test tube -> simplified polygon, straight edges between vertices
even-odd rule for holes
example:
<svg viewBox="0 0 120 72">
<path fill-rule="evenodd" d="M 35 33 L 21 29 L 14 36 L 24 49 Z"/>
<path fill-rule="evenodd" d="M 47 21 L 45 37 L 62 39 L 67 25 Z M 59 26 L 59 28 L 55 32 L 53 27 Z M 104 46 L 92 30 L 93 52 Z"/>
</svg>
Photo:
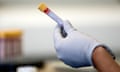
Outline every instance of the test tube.
<svg viewBox="0 0 120 72">
<path fill-rule="evenodd" d="M 56 22 L 57 22 L 57 23 L 61 29 L 61 33 L 64 38 L 65 36 L 66 38 L 67 34 L 65 31 L 63 26 L 64 22 L 64 21 L 51 10 L 43 3 L 41 3 L 39 7 L 40 11 L 44 12 L 46 14 L 52 19 Z"/>
</svg>

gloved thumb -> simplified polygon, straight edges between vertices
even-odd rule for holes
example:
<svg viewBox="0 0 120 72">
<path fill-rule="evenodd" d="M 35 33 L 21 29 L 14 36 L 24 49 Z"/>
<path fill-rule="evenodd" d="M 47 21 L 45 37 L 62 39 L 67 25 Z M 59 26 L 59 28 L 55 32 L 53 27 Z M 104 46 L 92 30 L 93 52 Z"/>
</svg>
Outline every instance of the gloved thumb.
<svg viewBox="0 0 120 72">
<path fill-rule="evenodd" d="M 61 32 L 60 27 L 57 25 L 54 30 L 54 39 L 55 43 L 61 41 L 63 38 Z"/>
<path fill-rule="evenodd" d="M 70 32 L 74 30 L 75 30 L 71 24 L 68 20 L 65 20 L 63 25 L 64 27 L 65 33 L 66 31 L 69 35 L 69 31 Z"/>
</svg>

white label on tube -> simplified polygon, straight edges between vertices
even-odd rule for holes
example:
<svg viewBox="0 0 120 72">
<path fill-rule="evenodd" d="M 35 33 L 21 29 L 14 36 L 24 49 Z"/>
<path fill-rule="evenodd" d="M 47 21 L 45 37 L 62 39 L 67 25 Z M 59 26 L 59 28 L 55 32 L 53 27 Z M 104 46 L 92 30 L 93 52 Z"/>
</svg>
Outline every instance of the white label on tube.
<svg viewBox="0 0 120 72">
<path fill-rule="evenodd" d="M 58 26 L 62 26 L 63 22 L 63 20 L 56 15 L 56 14 L 51 11 L 47 14 L 49 17 L 50 17 L 60 25 Z"/>
</svg>

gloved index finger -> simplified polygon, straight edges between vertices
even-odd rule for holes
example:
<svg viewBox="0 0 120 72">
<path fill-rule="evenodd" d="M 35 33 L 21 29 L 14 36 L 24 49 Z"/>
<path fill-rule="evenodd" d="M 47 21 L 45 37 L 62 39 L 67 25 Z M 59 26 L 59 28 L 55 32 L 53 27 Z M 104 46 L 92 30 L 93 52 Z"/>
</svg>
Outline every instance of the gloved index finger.
<svg viewBox="0 0 120 72">
<path fill-rule="evenodd" d="M 70 22 L 67 20 L 63 22 L 65 23 L 63 24 L 65 32 L 67 32 L 67 34 L 70 34 L 68 33 L 74 30 L 74 29 Z"/>
</svg>

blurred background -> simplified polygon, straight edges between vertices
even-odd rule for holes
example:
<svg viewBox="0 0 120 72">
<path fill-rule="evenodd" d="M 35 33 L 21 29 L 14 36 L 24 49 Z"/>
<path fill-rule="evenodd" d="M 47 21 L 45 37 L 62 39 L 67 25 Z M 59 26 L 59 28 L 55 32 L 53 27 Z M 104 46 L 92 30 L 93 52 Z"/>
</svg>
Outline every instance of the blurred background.
<svg viewBox="0 0 120 72">
<path fill-rule="evenodd" d="M 120 58 L 119 60 L 120 54 L 120 38 L 119 40 L 120 34 L 120 0 L 0 0 L 0 29 L 20 29 L 23 31 L 22 44 L 22 56 L 19 57 L 11 60 L 14 64 L 14 62 L 20 63 L 18 62 L 25 62 L 23 63 L 30 61 L 30 62 L 37 61 L 48 62 L 48 65 L 52 63 L 56 68 L 57 66 L 59 72 L 59 70 L 63 70 L 61 72 L 71 71 L 74 72 L 89 72 L 87 71 L 92 72 L 95 70 L 92 68 L 81 68 L 76 70 L 69 67 L 65 65 L 57 59 L 56 53 L 54 48 L 53 39 L 53 32 L 54 28 L 56 25 L 56 23 L 46 15 L 38 10 L 39 3 L 43 2 L 47 4 L 50 9 L 52 10 L 59 16 L 63 19 L 66 20 L 66 19 L 70 21 L 74 27 L 80 31 L 88 34 L 91 35 L 97 39 L 101 40 L 102 42 L 107 44 L 113 51 L 117 57 L 117 60 L 116 60 L 119 64 Z"/>
</svg>

